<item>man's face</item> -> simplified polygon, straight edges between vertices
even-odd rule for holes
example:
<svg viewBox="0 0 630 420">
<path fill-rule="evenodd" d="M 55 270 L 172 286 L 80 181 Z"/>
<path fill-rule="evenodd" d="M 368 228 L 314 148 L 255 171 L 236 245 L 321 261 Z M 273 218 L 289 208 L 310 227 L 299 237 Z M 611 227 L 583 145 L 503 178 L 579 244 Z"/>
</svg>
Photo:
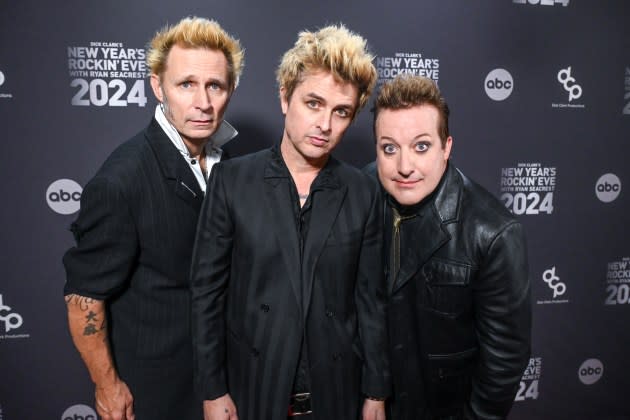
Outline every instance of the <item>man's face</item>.
<svg viewBox="0 0 630 420">
<path fill-rule="evenodd" d="M 403 205 L 412 205 L 418 203 L 435 190 L 446 168 L 452 144 L 452 138 L 448 137 L 444 148 L 438 133 L 439 112 L 433 105 L 421 105 L 399 110 L 383 109 L 379 113 L 375 124 L 377 165 L 379 179 L 386 190 L 399 203 Z"/>
<path fill-rule="evenodd" d="M 285 160 L 298 160 L 316 164 L 327 157 L 337 145 L 351 122 L 358 106 L 358 89 L 354 84 L 336 81 L 332 74 L 328 71 L 320 70 L 305 74 L 302 81 L 295 88 L 291 97 L 286 99 L 284 87 L 280 89 L 282 111 L 285 116 L 285 125 L 282 142 L 282 149 Z"/>
<path fill-rule="evenodd" d="M 156 97 L 164 106 L 164 112 L 167 119 L 178 131 L 185 142 L 199 145 L 204 143 L 215 132 L 222 122 L 223 116 L 231 95 L 231 88 L 228 84 L 228 62 L 222 51 L 202 48 L 184 48 L 174 44 L 168 55 L 165 68 L 161 76 L 155 74 L 151 74 L 151 86 Z"/>
</svg>

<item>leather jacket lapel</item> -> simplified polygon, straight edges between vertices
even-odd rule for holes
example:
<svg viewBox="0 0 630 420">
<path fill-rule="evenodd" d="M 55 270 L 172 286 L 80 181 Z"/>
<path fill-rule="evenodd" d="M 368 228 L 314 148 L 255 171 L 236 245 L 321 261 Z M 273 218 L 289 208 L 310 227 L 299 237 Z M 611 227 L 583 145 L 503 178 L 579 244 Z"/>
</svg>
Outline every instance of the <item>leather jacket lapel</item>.
<svg viewBox="0 0 630 420">
<path fill-rule="evenodd" d="M 431 208 L 422 215 L 401 224 L 401 248 L 400 255 L 404 257 L 401 263 L 400 269 L 397 277 L 392 284 L 392 294 L 405 285 L 431 257 L 436 251 L 450 239 L 450 235 L 443 228 L 441 221 L 436 212 Z"/>
<path fill-rule="evenodd" d="M 432 204 L 418 217 L 402 224 L 401 229 L 401 256 L 404 256 L 398 276 L 392 283 L 392 293 L 404 286 L 433 255 L 442 246 L 452 238 L 445 227 L 449 224 L 458 222 L 459 213 L 462 179 L 455 167 L 449 163 L 444 175 L 444 179 L 440 183 Z"/>
</svg>

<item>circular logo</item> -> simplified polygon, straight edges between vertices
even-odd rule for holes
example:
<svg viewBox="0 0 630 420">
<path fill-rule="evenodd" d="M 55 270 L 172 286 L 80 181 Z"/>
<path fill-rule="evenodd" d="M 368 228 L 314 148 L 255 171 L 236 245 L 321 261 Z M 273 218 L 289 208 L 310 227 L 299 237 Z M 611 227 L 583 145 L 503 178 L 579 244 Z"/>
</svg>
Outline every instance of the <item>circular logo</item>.
<svg viewBox="0 0 630 420">
<path fill-rule="evenodd" d="M 82 190 L 81 186 L 73 180 L 67 179 L 60 179 L 53 182 L 48 188 L 46 192 L 46 199 L 50 208 L 57 213 L 65 215 L 73 214 L 79 210 L 80 206 L 80 201 Z"/>
<path fill-rule="evenodd" d="M 597 382 L 603 375 L 604 367 L 601 361 L 593 358 L 594 359 L 589 359 L 583 362 L 579 369 L 578 374 L 580 381 L 586 385 L 591 385 Z"/>
<path fill-rule="evenodd" d="M 4 81 L 5 81 L 5 77 L 3 73 L 0 70 L 0 86 L 3 85 Z"/>
<path fill-rule="evenodd" d="M 514 84 L 512 76 L 506 69 L 498 68 L 489 72 L 485 79 L 484 86 L 486 93 L 490 98 L 496 101 L 500 101 L 504 100 L 510 96 L 513 90 Z"/>
<path fill-rule="evenodd" d="M 95 412 L 91 407 L 80 404 L 72 406 L 65 410 L 61 417 L 61 420 L 97 420 L 97 416 Z"/>
<path fill-rule="evenodd" d="M 620 180 L 616 175 L 611 173 L 608 173 L 601 176 L 596 183 L 595 192 L 598 199 L 603 202 L 606 203 L 614 201 L 620 193 L 621 189 L 621 184 Z"/>
</svg>

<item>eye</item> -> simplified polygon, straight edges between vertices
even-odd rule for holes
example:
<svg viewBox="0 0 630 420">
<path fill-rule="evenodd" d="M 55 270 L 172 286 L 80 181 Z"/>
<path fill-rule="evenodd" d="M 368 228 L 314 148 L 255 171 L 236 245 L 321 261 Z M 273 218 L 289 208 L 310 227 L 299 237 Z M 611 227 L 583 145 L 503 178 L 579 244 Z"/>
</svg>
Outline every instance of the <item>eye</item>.
<svg viewBox="0 0 630 420">
<path fill-rule="evenodd" d="M 350 111 L 348 109 L 344 108 L 340 108 L 335 111 L 339 117 L 340 116 L 342 118 L 349 118 L 351 115 Z"/>
<path fill-rule="evenodd" d="M 317 109 L 319 105 L 318 101 L 314 100 L 310 100 L 306 102 L 307 106 L 312 109 Z"/>
<path fill-rule="evenodd" d="M 424 152 L 428 150 L 429 148 L 429 144 L 425 142 L 417 142 L 414 147 L 416 152 Z"/>
<path fill-rule="evenodd" d="M 211 84 L 210 82 L 209 88 L 212 90 L 221 90 L 222 88 L 221 84 L 220 84 L 216 82 L 212 82 Z"/>
<path fill-rule="evenodd" d="M 189 81 L 185 81 L 181 83 L 181 86 L 185 89 L 187 89 L 191 87 L 192 85 L 193 84 Z"/>
<path fill-rule="evenodd" d="M 395 145 L 390 143 L 386 143 L 381 146 L 384 153 L 387 154 L 393 154 L 395 153 L 397 149 Z"/>
</svg>

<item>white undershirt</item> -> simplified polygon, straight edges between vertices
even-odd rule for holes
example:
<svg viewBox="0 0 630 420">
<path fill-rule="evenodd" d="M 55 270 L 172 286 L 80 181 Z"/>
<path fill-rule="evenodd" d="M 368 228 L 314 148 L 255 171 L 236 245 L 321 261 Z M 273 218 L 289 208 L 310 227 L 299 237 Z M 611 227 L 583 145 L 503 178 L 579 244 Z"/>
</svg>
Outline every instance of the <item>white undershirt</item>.
<svg viewBox="0 0 630 420">
<path fill-rule="evenodd" d="M 221 147 L 236 136 L 238 134 L 237 130 L 226 121 L 224 119 L 216 132 L 212 135 L 205 146 L 206 164 L 207 174 L 205 179 L 198 160 L 193 158 L 186 146 L 179 133 L 171 123 L 167 119 L 163 112 L 161 104 L 157 104 L 155 112 L 155 119 L 181 154 L 191 169 L 197 180 L 202 191 L 205 193 L 206 189 L 207 176 L 210 172 L 213 165 L 221 160 L 222 152 Z"/>
</svg>

